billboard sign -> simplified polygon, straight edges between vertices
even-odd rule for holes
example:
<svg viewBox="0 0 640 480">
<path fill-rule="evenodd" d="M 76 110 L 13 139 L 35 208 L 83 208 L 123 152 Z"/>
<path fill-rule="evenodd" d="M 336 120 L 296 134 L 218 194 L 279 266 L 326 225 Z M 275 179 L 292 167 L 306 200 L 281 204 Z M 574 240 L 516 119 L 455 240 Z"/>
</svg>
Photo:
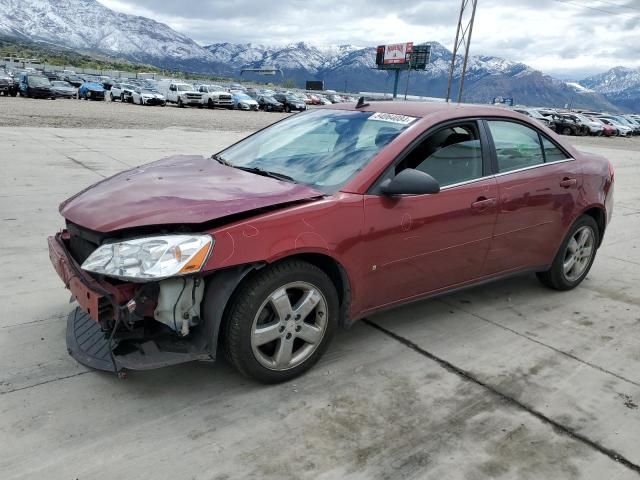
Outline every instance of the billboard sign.
<svg viewBox="0 0 640 480">
<path fill-rule="evenodd" d="M 408 56 L 412 53 L 413 49 L 413 45 L 412 41 L 407 43 L 391 44 L 390 45 L 382 46 L 384 48 L 383 61 L 382 63 L 386 65 L 391 64 L 403 64 L 408 62 Z"/>
</svg>

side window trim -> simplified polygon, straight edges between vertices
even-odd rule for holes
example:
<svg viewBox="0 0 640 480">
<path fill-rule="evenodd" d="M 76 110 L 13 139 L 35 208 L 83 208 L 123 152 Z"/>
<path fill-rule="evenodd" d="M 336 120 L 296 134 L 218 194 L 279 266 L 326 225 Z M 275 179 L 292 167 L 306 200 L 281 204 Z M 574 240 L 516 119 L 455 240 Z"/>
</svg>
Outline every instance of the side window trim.
<svg viewBox="0 0 640 480">
<path fill-rule="evenodd" d="M 396 166 L 401 162 L 418 146 L 431 135 L 441 129 L 455 126 L 461 124 L 474 124 L 478 130 L 480 138 L 482 154 L 483 172 L 483 176 L 479 178 L 456 184 L 448 185 L 442 189 L 446 189 L 463 184 L 474 182 L 484 179 L 493 175 L 491 172 L 489 152 L 489 146 L 482 119 L 478 117 L 470 117 L 446 121 L 432 126 L 421 134 L 408 145 L 387 167 L 373 183 L 368 188 L 366 194 L 371 195 L 381 195 L 380 188 L 380 184 L 388 178 L 392 178 L 391 172 L 395 171 Z"/>
<path fill-rule="evenodd" d="M 519 120 L 514 118 L 506 117 L 486 117 L 481 120 L 489 145 L 489 149 L 491 161 L 492 174 L 498 176 L 506 175 L 544 166 L 575 160 L 573 156 L 568 153 L 564 148 L 549 137 L 536 126 Z M 530 128 L 537 132 L 543 155 L 544 163 L 536 165 L 525 167 L 521 169 L 505 172 L 499 172 L 496 149 L 494 141 L 489 129 L 488 121 L 502 121 L 516 123 Z M 551 143 L 563 153 L 567 157 L 564 159 L 551 162 L 547 162 L 546 155 L 543 144 L 543 138 Z"/>
</svg>

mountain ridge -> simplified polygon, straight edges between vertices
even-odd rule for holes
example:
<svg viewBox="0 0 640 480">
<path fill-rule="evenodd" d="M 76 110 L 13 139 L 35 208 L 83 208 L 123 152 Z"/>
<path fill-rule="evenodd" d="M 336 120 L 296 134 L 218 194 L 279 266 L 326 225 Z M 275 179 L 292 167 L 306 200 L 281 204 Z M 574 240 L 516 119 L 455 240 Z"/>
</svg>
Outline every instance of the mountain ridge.
<svg viewBox="0 0 640 480">
<path fill-rule="evenodd" d="M 327 87 L 337 90 L 390 92 L 393 84 L 393 74 L 375 69 L 375 47 L 365 48 L 347 44 L 318 46 L 303 41 L 276 47 L 255 43 L 237 43 L 223 42 L 202 46 L 187 36 L 155 20 L 113 11 L 94 0 L 0 0 L 0 34 L 31 40 L 51 42 L 70 47 L 118 56 L 130 61 L 146 63 L 165 69 L 215 74 L 239 78 L 243 68 L 275 67 L 282 69 L 285 77 L 300 86 L 307 80 L 324 80 Z M 579 82 L 565 82 L 546 75 L 525 64 L 489 55 L 474 55 L 469 58 L 463 101 L 486 103 L 498 96 L 514 98 L 518 103 L 551 106 L 571 106 L 606 110 L 640 108 L 640 71 L 637 78 L 626 70 L 610 71 Z M 445 96 L 452 53 L 436 41 L 432 45 L 432 60 L 425 71 L 402 75 L 399 91 L 403 92 L 408 84 L 410 94 L 440 97 Z M 459 61 L 452 90 L 457 93 L 461 65 Z M 254 79 L 264 81 L 264 77 L 248 76 Z"/>
</svg>

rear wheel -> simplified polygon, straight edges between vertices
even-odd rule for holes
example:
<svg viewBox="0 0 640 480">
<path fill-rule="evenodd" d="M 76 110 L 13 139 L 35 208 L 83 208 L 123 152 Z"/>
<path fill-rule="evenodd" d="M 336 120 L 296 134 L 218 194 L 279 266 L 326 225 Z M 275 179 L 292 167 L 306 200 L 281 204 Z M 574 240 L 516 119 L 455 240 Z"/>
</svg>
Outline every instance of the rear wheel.
<svg viewBox="0 0 640 480">
<path fill-rule="evenodd" d="M 226 351 L 233 365 L 243 374 L 265 383 L 277 383 L 297 377 L 313 366 L 326 350 L 336 327 L 339 308 L 335 286 L 324 272 L 315 266 L 302 261 L 290 260 L 272 266 L 260 271 L 239 288 L 226 318 L 223 335 Z"/>
<path fill-rule="evenodd" d="M 538 279 L 548 287 L 558 290 L 566 290 L 573 289 L 582 282 L 588 273 L 594 261 L 600 238 L 599 229 L 594 219 L 587 215 L 582 215 L 574 224 L 560 248 L 549 270 L 537 273 Z"/>
<path fill-rule="evenodd" d="M 561 134 L 564 135 L 572 135 L 572 131 L 571 128 L 567 127 L 563 127 L 561 130 Z"/>
</svg>

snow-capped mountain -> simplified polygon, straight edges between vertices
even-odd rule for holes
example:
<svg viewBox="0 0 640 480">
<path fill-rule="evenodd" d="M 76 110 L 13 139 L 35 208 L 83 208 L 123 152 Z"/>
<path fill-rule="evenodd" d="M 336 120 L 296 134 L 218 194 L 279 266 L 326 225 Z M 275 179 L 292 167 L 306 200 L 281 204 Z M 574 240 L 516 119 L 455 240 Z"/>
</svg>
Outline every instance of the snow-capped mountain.
<svg viewBox="0 0 640 480">
<path fill-rule="evenodd" d="M 390 92 L 393 87 L 393 73 L 375 70 L 375 47 L 361 48 L 350 45 L 323 47 L 302 42 L 280 47 L 259 45 L 220 43 L 204 47 L 212 54 L 219 71 L 239 77 L 242 68 L 255 68 L 274 67 L 282 69 L 284 77 L 302 86 L 305 80 L 324 80 L 326 88 L 338 90 Z M 543 74 L 524 64 L 490 56 L 471 56 L 468 61 L 464 101 L 487 103 L 497 96 L 512 97 L 519 103 L 532 105 L 563 106 L 569 104 L 573 106 L 606 110 L 617 110 L 614 106 L 599 94 L 575 83 L 566 83 Z M 438 42 L 429 42 L 432 47 L 431 60 L 425 71 L 411 73 L 409 80 L 409 89 L 410 94 L 443 97 L 446 93 L 447 85 L 452 57 L 452 53 Z M 463 63 L 457 61 L 452 92 L 456 95 Z M 406 71 L 400 81 L 401 93 L 406 87 Z M 257 76 L 244 73 L 245 78 L 265 80 Z"/>
<path fill-rule="evenodd" d="M 583 86 L 593 90 L 603 95 L 612 102 L 623 107 L 636 111 L 640 111 L 640 69 L 633 69 L 622 67 L 615 67 L 604 73 L 590 77 L 579 82 Z"/>
<path fill-rule="evenodd" d="M 185 35 L 175 31 L 166 25 L 147 18 L 114 12 L 95 0 L 0 0 L 0 36 L 10 36 L 89 51 L 100 52 L 138 62 L 153 64 L 162 68 L 239 77 L 243 68 L 275 67 L 282 70 L 285 78 L 302 86 L 306 80 L 324 80 L 326 87 L 337 90 L 391 92 L 393 84 L 393 73 L 375 69 L 375 48 L 346 45 L 320 46 L 302 42 L 281 46 L 250 44 L 219 43 L 203 47 Z M 555 106 L 571 105 L 604 110 L 617 109 L 602 94 L 618 104 L 628 107 L 640 97 L 640 72 L 626 69 L 616 69 L 576 84 L 554 79 L 524 64 L 490 56 L 472 56 L 469 60 L 465 82 L 464 101 L 486 103 L 499 96 L 512 97 L 520 104 Z M 410 73 L 408 84 L 409 94 L 439 97 L 445 96 L 452 56 L 451 52 L 437 42 L 430 42 L 432 46 L 431 62 L 425 71 Z M 459 84 L 461 63 L 458 62 L 453 87 L 454 99 Z M 407 72 L 402 72 L 399 91 L 404 92 L 407 84 Z M 264 81 L 265 77 L 253 76 L 257 80 Z"/>
<path fill-rule="evenodd" d="M 33 40 L 40 40 L 78 49 L 96 51 L 117 55 L 135 61 L 170 67 L 187 66 L 197 67 L 211 60 L 209 52 L 188 37 L 173 30 L 166 25 L 144 17 L 129 15 L 115 12 L 94 0 L 0 0 L 0 35 L 13 36 Z"/>
</svg>

